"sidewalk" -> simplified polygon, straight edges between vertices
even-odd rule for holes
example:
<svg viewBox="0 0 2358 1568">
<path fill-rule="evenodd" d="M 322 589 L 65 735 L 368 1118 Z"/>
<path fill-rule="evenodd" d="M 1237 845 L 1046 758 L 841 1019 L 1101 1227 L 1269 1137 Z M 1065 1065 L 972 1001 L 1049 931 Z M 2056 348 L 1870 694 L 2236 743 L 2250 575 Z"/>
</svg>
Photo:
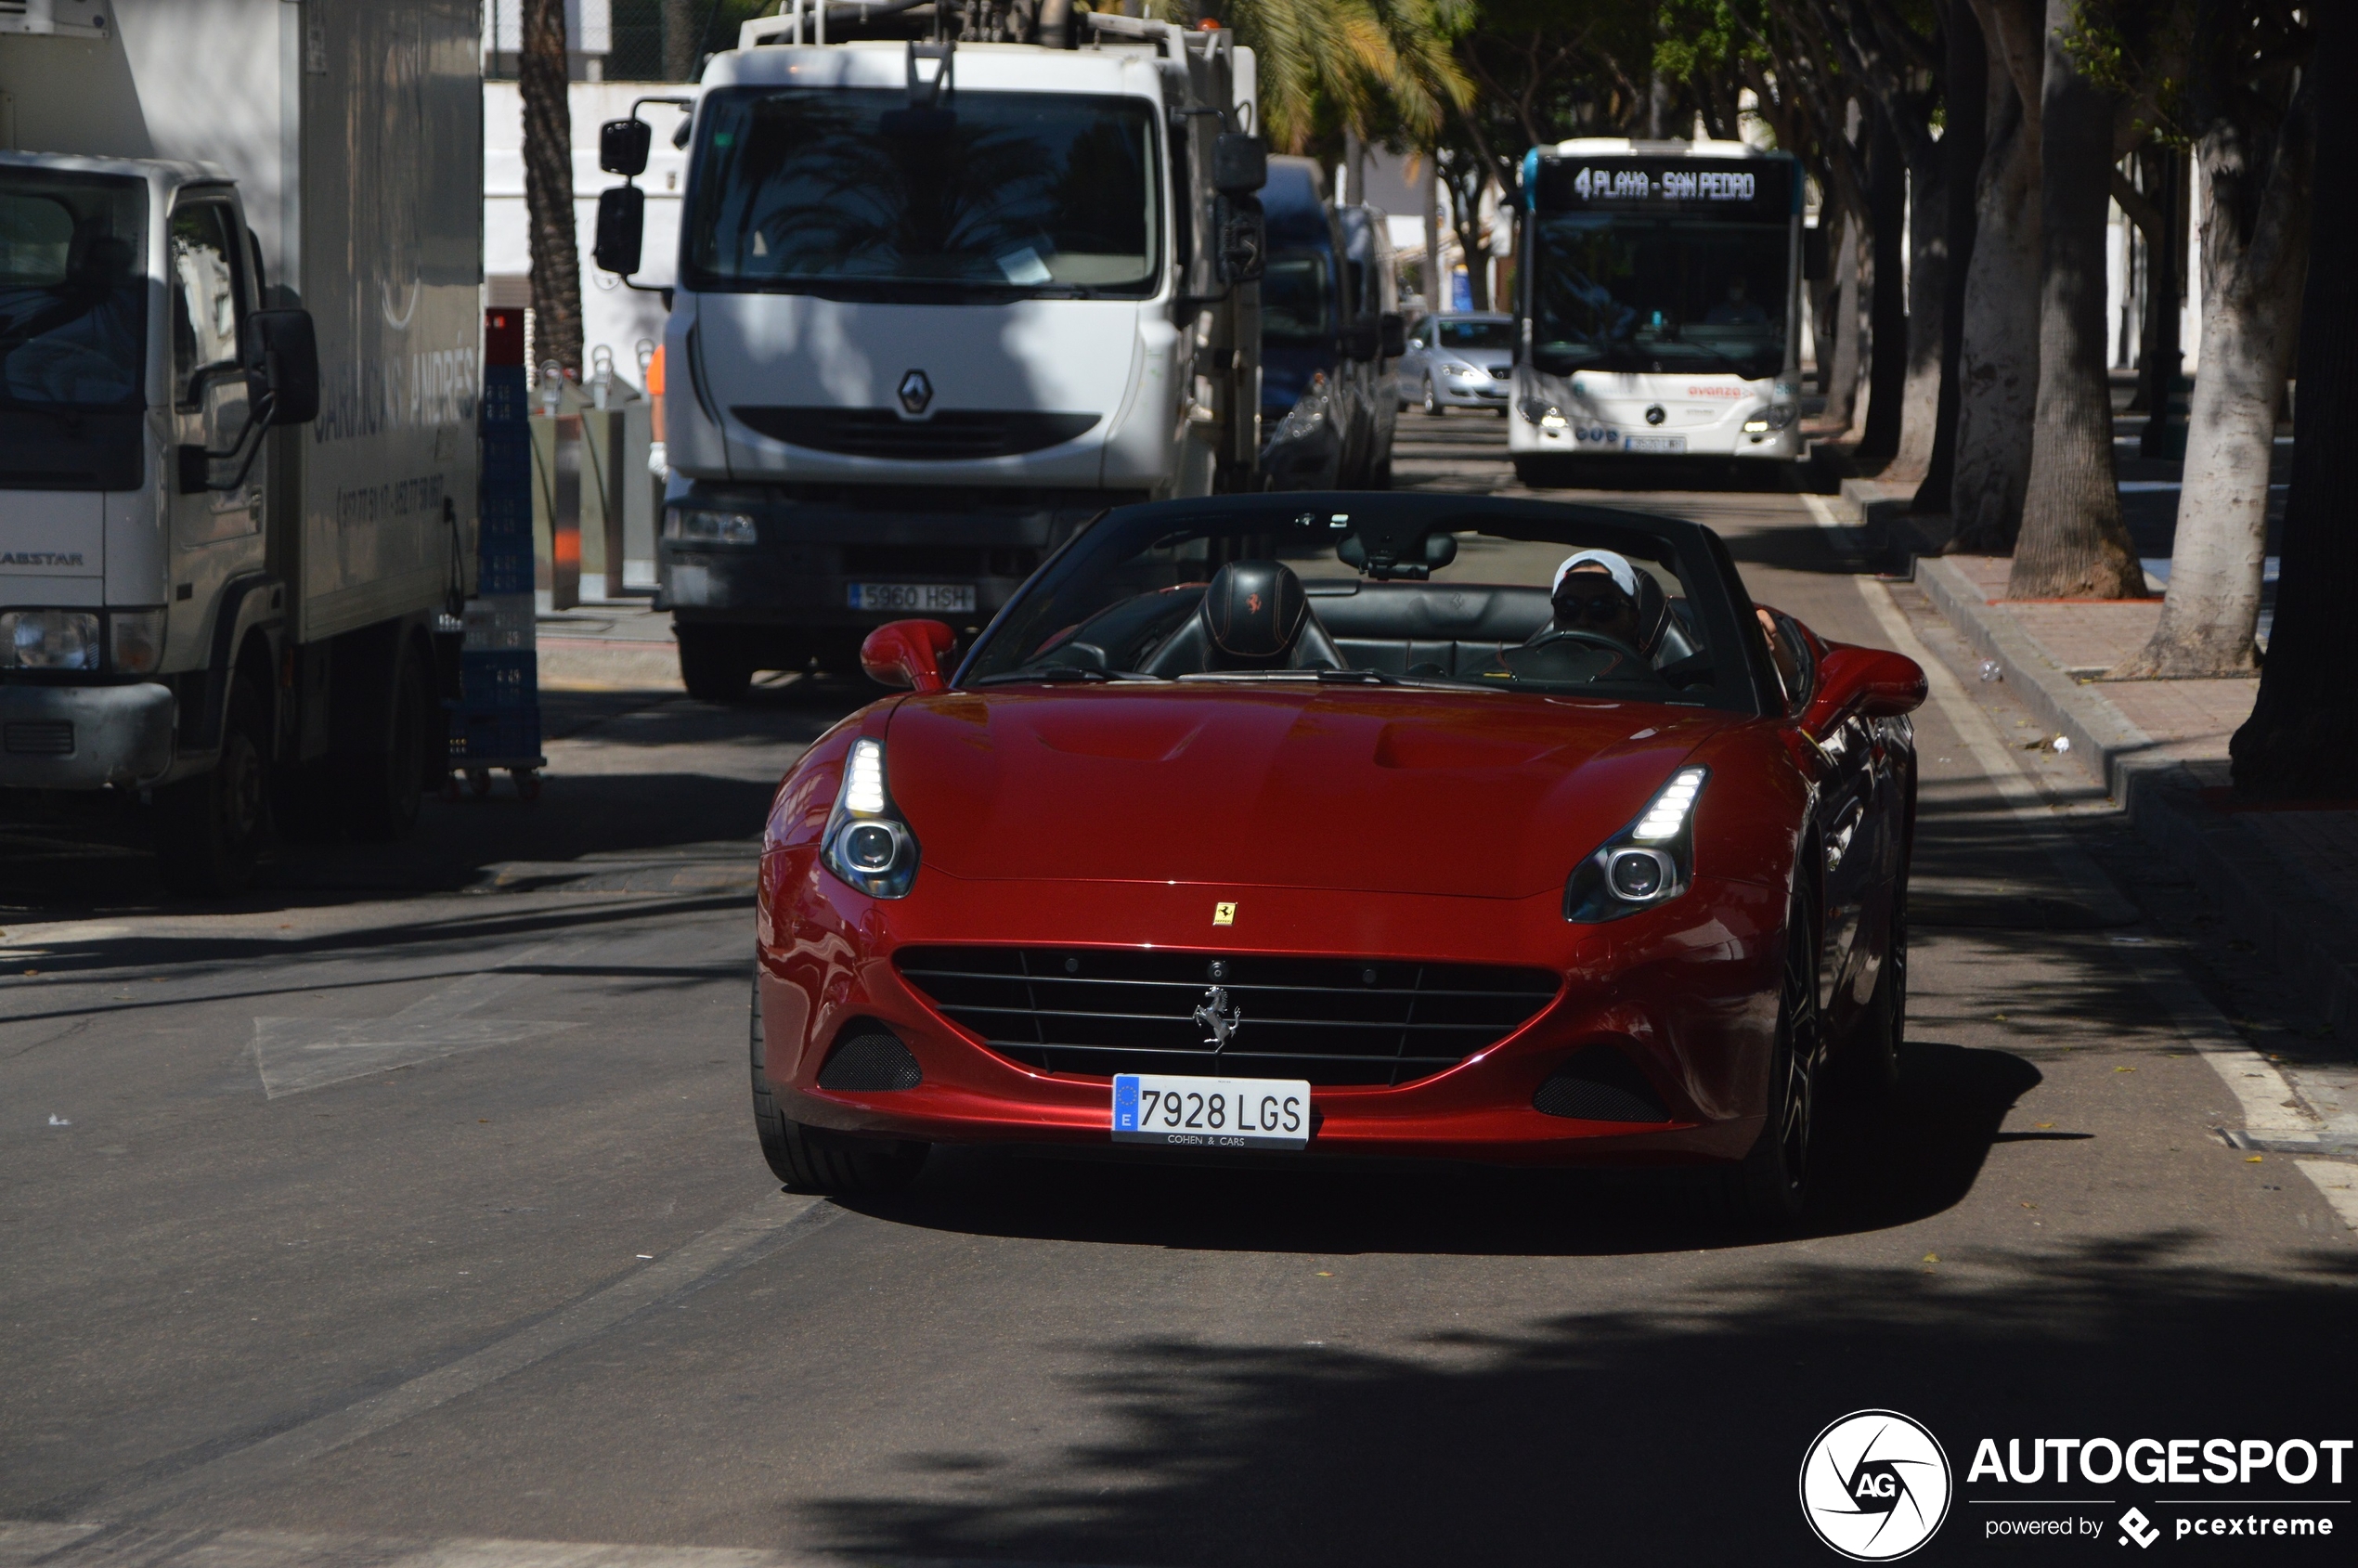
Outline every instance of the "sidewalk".
<svg viewBox="0 0 2358 1568">
<path fill-rule="evenodd" d="M 2229 797 L 2228 742 L 2252 708 L 2258 680 L 2109 681 L 2093 679 L 2143 644 L 2157 621 L 2161 602 L 2008 603 L 2002 601 L 2010 561 L 1995 557 L 1925 556 L 1914 564 L 1914 580 L 1968 643 L 1997 667 L 2018 697 L 2122 807 L 2139 834 L 2181 866 L 2270 951 L 2281 973 L 2303 1001 L 2337 1027 L 2358 1023 L 2358 807 L 2333 810 L 2236 808 Z"/>
</svg>

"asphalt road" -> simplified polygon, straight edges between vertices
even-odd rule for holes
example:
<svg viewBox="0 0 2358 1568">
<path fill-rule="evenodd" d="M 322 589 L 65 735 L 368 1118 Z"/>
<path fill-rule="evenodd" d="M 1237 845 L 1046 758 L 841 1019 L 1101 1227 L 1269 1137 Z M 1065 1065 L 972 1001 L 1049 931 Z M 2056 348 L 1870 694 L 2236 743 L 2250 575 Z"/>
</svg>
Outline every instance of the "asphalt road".
<svg viewBox="0 0 2358 1568">
<path fill-rule="evenodd" d="M 2357 1378 L 2351 1229 L 2293 1161 L 2222 1145 L 2279 1092 L 2269 1043 L 2315 1027 L 2274 1011 L 2260 961 L 2127 840 L 1913 596 L 1865 576 L 1797 494 L 1730 489 L 1614 498 L 1696 515 L 1725 533 L 1756 593 L 1833 636 L 1956 661 L 1917 724 L 1924 768 L 1911 1027 L 1898 1102 L 1836 1121 L 1826 1158 L 1839 1186 L 1799 1237 L 1766 1242 L 1729 1232 L 1690 1191 L 1659 1183 L 1447 1170 L 1385 1174 L 1114 1168 L 943 1151 L 905 1197 L 847 1205 L 781 1194 L 756 1152 L 745 1098 L 748 858 L 775 776 L 853 698 L 786 686 L 732 711 L 627 693 L 552 698 L 546 797 L 432 804 L 417 840 L 396 850 L 290 846 L 254 896 L 218 909 L 162 901 L 139 855 L 15 834 L 0 847 L 0 1564 L 995 1562 L 1242 1565 L 1837 1561 L 1805 1532 L 1794 1481 L 1812 1435 L 1846 1411 L 1903 1410 L 1939 1435 L 1956 1474 L 1952 1513 L 1920 1562 L 1985 1555 L 1995 1520 L 2085 1517 L 2102 1537 L 2007 1539 L 2028 1554 L 2120 1552 L 2112 1519 L 2134 1502 L 2165 1531 L 2213 1500 L 2291 1502 L 2357 1531 L 2354 1485 L 2032 1487 L 1965 1477 L 1980 1438 L 2342 1438 Z M 1403 418 L 1402 485 L 1510 491 L 1497 421 Z M 2348 1556 L 2343 1540 L 2221 1544 L 2222 1562 Z"/>
</svg>

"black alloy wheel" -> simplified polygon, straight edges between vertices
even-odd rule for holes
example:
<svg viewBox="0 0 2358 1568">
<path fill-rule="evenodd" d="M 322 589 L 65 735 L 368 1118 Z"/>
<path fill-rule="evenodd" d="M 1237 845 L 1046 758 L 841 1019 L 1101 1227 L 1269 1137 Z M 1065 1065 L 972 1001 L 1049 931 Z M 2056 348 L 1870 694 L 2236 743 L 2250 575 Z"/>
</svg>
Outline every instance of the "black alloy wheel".
<svg viewBox="0 0 2358 1568">
<path fill-rule="evenodd" d="M 166 883 L 175 891 L 200 896 L 227 896 L 242 891 L 250 883 L 257 861 L 270 836 L 267 709 L 253 681 L 240 675 L 232 680 L 220 756 L 214 769 L 158 792 L 158 849 Z"/>
<path fill-rule="evenodd" d="M 1888 1095 L 1898 1088 L 1900 1075 L 1900 1052 L 1905 1041 L 1909 979 L 1909 930 L 1907 912 L 1907 882 L 1904 870 L 1893 886 L 1885 953 L 1873 992 L 1843 1054 L 1847 1062 L 1843 1076 L 1846 1084 L 1869 1098 Z"/>
<path fill-rule="evenodd" d="M 1740 1224 L 1758 1229 L 1785 1229 L 1800 1222 L 1809 1197 L 1824 1048 L 1819 996 L 1817 928 L 1805 894 L 1798 896 L 1789 918 L 1775 1040 L 1770 1061 L 1767 1113 L 1757 1144 L 1728 1178 L 1730 1205 Z"/>
<path fill-rule="evenodd" d="M 907 1187 L 921 1171 L 930 1149 L 926 1143 L 861 1138 L 799 1123 L 784 1116 L 767 1077 L 758 965 L 757 960 L 749 1009 L 749 1058 L 754 1121 L 762 1153 L 772 1173 L 792 1191 L 843 1196 L 893 1193 Z"/>
<path fill-rule="evenodd" d="M 754 671 L 753 664 L 733 635 L 725 628 L 707 627 L 679 627 L 676 631 L 682 682 L 693 700 L 724 705 L 741 702 L 747 694 Z"/>
</svg>

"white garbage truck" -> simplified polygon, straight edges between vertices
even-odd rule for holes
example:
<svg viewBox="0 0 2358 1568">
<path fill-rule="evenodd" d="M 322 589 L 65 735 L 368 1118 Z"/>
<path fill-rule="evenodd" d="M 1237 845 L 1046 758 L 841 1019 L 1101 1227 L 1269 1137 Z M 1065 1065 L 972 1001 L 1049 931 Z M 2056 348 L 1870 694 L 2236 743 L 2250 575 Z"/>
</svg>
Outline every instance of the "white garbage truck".
<svg viewBox="0 0 2358 1568">
<path fill-rule="evenodd" d="M 755 670 L 823 665 L 854 672 L 861 638 L 885 620 L 920 615 L 977 630 L 1054 548 L 1109 504 L 1257 487 L 1263 141 L 1253 133 L 1254 61 L 1228 30 L 1078 11 L 1066 0 L 802 0 L 753 23 L 706 66 L 679 133 L 691 156 L 665 347 L 668 490 L 658 547 L 662 603 L 673 612 L 687 689 L 710 700 L 742 694 Z M 629 278 L 640 270 L 642 196 L 629 185 L 601 196 L 599 266 Z M 636 117 L 606 126 L 601 163 L 626 176 L 643 169 L 653 123 Z"/>
<path fill-rule="evenodd" d="M 28 0 L 0 6 L 0 810 L 9 821 L 142 817 L 175 884 L 217 893 L 244 884 L 279 814 L 368 838 L 402 836 L 448 758 L 440 696 L 454 677 L 456 643 L 440 628 L 473 584 L 480 373 L 481 116 L 478 8 L 467 0 Z"/>
</svg>

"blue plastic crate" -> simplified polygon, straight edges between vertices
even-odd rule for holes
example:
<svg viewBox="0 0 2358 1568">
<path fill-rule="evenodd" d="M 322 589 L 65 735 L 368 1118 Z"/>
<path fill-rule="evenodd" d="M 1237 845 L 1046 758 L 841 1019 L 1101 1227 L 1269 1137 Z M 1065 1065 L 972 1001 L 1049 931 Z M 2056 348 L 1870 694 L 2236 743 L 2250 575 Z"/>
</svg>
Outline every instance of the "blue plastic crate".
<svg viewBox="0 0 2358 1568">
<path fill-rule="evenodd" d="M 537 654 L 529 651 L 469 651 L 461 654 L 460 663 L 463 706 L 471 711 L 537 705 Z"/>
<path fill-rule="evenodd" d="M 525 369 L 520 367 L 492 367 L 486 369 L 484 395 L 481 407 L 481 423 L 486 429 L 497 426 L 523 426 L 529 418 L 529 386 Z"/>
<path fill-rule="evenodd" d="M 533 558 L 527 550 L 523 552 L 485 552 L 480 561 L 478 593 L 487 595 L 531 592 L 535 590 L 535 573 Z"/>
<path fill-rule="evenodd" d="M 538 706 L 518 708 L 481 709 L 463 705 L 450 710 L 450 760 L 454 766 L 536 763 L 542 746 Z"/>
</svg>

